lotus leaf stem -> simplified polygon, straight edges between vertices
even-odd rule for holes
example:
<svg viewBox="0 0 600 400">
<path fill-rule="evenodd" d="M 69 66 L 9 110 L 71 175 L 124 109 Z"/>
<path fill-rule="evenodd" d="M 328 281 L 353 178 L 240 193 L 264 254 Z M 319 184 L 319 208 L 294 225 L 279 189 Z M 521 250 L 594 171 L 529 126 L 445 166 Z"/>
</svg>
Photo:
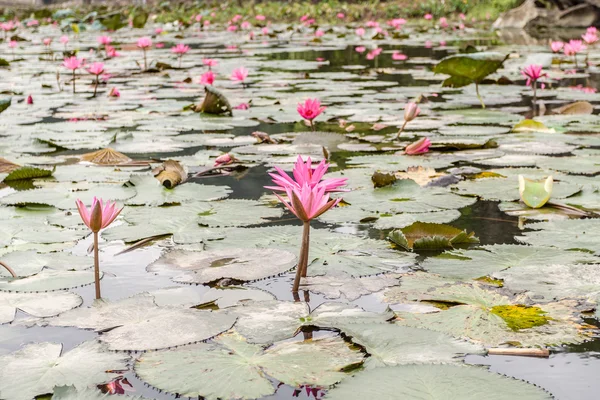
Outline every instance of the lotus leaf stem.
<svg viewBox="0 0 600 400">
<path fill-rule="evenodd" d="M 298 263 L 292 292 L 297 293 L 299 288 L 300 282 L 300 277 L 306 277 L 307 273 L 308 259 L 309 250 L 310 228 L 310 221 L 305 221 L 303 225 L 302 242 L 299 260 Z"/>
<path fill-rule="evenodd" d="M 6 264 L 0 261 L 0 265 L 2 266 L 11 274 L 13 278 L 16 278 L 17 276 L 13 269 Z"/>
<path fill-rule="evenodd" d="M 476 91 L 477 98 L 478 98 L 480 102 L 483 109 L 485 109 L 485 105 L 481 96 L 479 92 L 479 84 L 477 83 L 475 83 Z"/>
<path fill-rule="evenodd" d="M 98 232 L 94 232 L 94 267 L 95 287 L 96 299 L 101 299 L 100 276 L 99 260 L 98 241 Z"/>
</svg>

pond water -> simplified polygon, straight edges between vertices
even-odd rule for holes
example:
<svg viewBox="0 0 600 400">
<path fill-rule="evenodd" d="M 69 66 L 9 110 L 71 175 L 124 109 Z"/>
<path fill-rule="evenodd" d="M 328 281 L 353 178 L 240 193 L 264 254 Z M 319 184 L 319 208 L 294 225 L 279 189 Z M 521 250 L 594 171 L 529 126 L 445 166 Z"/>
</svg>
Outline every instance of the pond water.
<svg viewBox="0 0 600 400">
<path fill-rule="evenodd" d="M 488 348 L 521 341 L 524 347 L 550 347 L 550 358 L 466 355 L 465 364 L 489 366 L 488 370 L 533 383 L 559 399 L 591 399 L 600 397 L 600 361 L 594 312 L 600 285 L 596 275 L 584 277 L 560 266 L 586 265 L 598 273 L 598 225 L 564 226 L 565 221 L 587 222 L 557 208 L 530 209 L 519 202 L 517 174 L 537 179 L 554 174 L 554 201 L 592 213 L 600 208 L 597 175 L 600 171 L 600 119 L 595 115 L 538 116 L 546 130 L 509 134 L 515 122 L 532 116 L 530 92 L 519 69 L 537 60 L 549 71 L 548 87 L 537 95 L 549 110 L 577 100 L 600 103 L 596 66 L 567 73 L 569 58 L 553 64 L 545 39 L 522 42 L 484 31 L 427 34 L 409 27 L 409 37 L 362 41 L 345 28 L 330 28 L 319 42 L 303 29 L 291 36 L 284 26 L 275 26 L 275 35 L 251 41 L 246 36 L 218 30 L 203 32 L 169 32 L 152 38 L 165 48 L 149 50 L 149 58 L 177 65 L 168 48 L 182 41 L 193 49 L 183 57 L 183 68 L 151 73 L 139 73 L 140 52 L 130 45 L 146 31 L 124 30 L 112 34 L 122 56 L 105 60 L 106 72 L 113 75 L 93 99 L 90 75 L 80 74 L 77 93 L 72 95 L 68 72 L 60 67 L 63 51 L 58 30 L 48 27 L 18 33 L 24 38 L 9 68 L 1 70 L 3 94 L 12 95 L 12 104 L 0 116 L 0 158 L 53 171 L 50 177 L 0 183 L 0 261 L 7 260 L 20 277 L 13 280 L 0 270 L 0 293 L 60 293 L 63 288 L 81 297 L 80 309 L 93 308 L 94 286 L 88 276 L 75 279 L 68 274 L 90 270 L 92 238 L 78 219 L 74 198 L 110 197 L 125 205 L 123 215 L 100 236 L 102 298 L 124 306 L 90 323 L 88 314 L 74 317 L 68 306 L 58 318 L 38 318 L 17 300 L 0 297 L 0 305 L 17 313 L 0 325 L 0 358 L 36 341 L 62 343 L 63 354 L 99 337 L 108 336 L 110 349 L 128 358 L 121 385 L 133 394 L 154 399 L 181 398 L 206 366 L 180 365 L 181 383 L 147 371 L 164 361 L 143 361 L 145 378 L 133 372 L 135 360 L 154 354 L 184 349 L 229 329 L 230 325 L 201 339 L 175 340 L 188 333 L 180 318 L 144 324 L 143 307 L 136 303 L 128 310 L 127 299 L 166 288 L 183 287 L 205 297 L 213 314 L 248 318 L 238 298 L 227 308 L 210 295 L 211 288 L 242 287 L 256 289 L 251 296 L 293 302 L 291 287 L 296 271 L 290 269 L 249 279 L 226 275 L 200 282 L 175 261 L 164 261 L 166 254 L 242 249 L 278 249 L 296 255 L 300 244 L 298 219 L 278 205 L 268 189 L 273 165 L 290 172 L 298 154 L 321 160 L 324 146 L 329 151 L 332 176 L 348 176 L 348 205 L 330 211 L 312 223 L 315 260 L 308 272 L 334 279 L 315 290 L 299 292 L 312 312 L 327 301 L 353 305 L 374 314 L 396 311 L 400 324 L 466 337 Z M 441 88 L 442 77 L 430 71 L 438 61 L 469 46 L 513 55 L 492 78 L 508 77 L 512 84 L 480 86 L 487 108 L 481 110 L 472 85 L 459 89 Z M 170 191 L 152 183 L 149 166 L 102 166 L 80 163 L 78 156 L 110 146 L 135 160 L 177 160 L 193 174 L 213 165 L 215 158 L 226 151 L 236 156 L 246 168 L 215 175 L 194 177 Z M 452 254 L 443 249 L 406 251 L 386 239 L 394 229 L 406 228 L 416 221 L 447 224 L 478 237 L 478 243 L 457 245 Z M 204 72 L 203 57 L 217 58 L 215 85 L 234 106 L 250 102 L 249 110 L 234 109 L 232 117 L 200 115 L 182 108 L 202 101 L 203 91 L 196 79 Z M 338 314 L 336 322 L 319 327 L 299 323 L 297 335 L 277 336 L 268 321 L 264 327 L 240 326 L 240 333 L 254 329 L 267 336 L 263 346 L 332 338 L 352 342 Z M 531 324 L 522 332 L 499 327 L 498 316 L 487 311 L 501 304 L 539 306 L 548 317 L 541 329 Z M 297 379 L 264 365 L 260 376 L 272 383 L 274 392 L 261 399 L 328 398 L 326 385 L 295 386 L 273 376 Z M 101 318 L 121 318 L 111 328 L 137 324 L 128 335 L 169 337 L 168 345 L 147 348 L 119 347 L 108 329 L 99 329 Z M 396 196 L 378 197 L 369 180 L 374 170 L 405 172 L 412 166 L 434 169 L 406 175 L 416 181 L 398 188 Z M 440 308 L 439 315 L 464 307 L 487 309 L 485 316 L 472 310 L 473 326 L 454 320 L 410 320 L 410 313 L 432 305 Z M 318 97 L 327 107 L 313 134 L 296 113 L 296 104 L 308 97 Z M 396 285 L 374 282 L 366 294 L 350 300 L 334 291 L 364 277 L 380 277 L 386 274 L 398 274 Z M 94 32 L 84 32 L 67 46 L 94 60 L 104 59 Z M 409 124 L 398 142 L 392 140 L 403 120 L 404 103 L 422 94 L 422 114 Z M 232 393 L 253 380 L 235 382 L 236 374 L 223 373 L 218 393 L 201 392 L 189 398 L 217 398 L 228 384 Z M 432 151 L 419 157 L 401 154 L 405 145 L 425 135 L 432 139 Z M 544 279 L 547 264 L 561 280 L 577 280 L 548 296 Z M 229 80 L 230 72 L 241 65 L 251 70 L 247 89 Z M 51 258 L 59 252 L 77 257 L 56 263 L 35 260 L 31 249 Z M 421 283 L 410 271 L 438 272 L 440 283 Z M 46 280 L 14 286 L 41 273 L 59 270 L 55 281 Z M 256 144 L 250 133 L 267 132 L 279 145 Z M 137 241 L 160 233 L 164 236 L 127 253 L 119 253 Z M 351 350 L 378 360 L 367 339 Z M 505 288 L 474 280 L 485 276 L 504 280 Z M 42 37 L 54 37 L 51 54 L 39 43 Z M 8 374 L 0 371 L 0 399 L 7 387 Z M 458 180 L 441 185 L 435 178 L 452 173 Z M 117 100 L 106 97 L 111 87 L 118 87 L 122 95 Z M 171 306 L 184 309 L 190 306 L 174 295 Z M 588 56 L 592 64 L 600 60 L 600 52 L 592 48 Z M 277 260 L 262 253 L 255 262 L 267 264 Z M 364 56 L 375 47 L 383 51 L 371 61 Z M 391 53 L 400 50 L 408 59 L 394 62 Z M 268 320 L 276 310 L 252 311 Z M 497 383 L 498 399 L 511 396 Z M 128 183 L 131 173 L 149 178 Z M 60 71 L 61 91 L 57 91 L 56 68 Z M 34 105 L 25 104 L 24 98 L 31 93 Z M 545 398 L 541 390 L 527 399 Z M 405 362 L 386 361 L 384 368 Z M 577 235 L 588 235 L 579 245 Z M 547 220 L 546 225 L 529 226 Z"/>
</svg>

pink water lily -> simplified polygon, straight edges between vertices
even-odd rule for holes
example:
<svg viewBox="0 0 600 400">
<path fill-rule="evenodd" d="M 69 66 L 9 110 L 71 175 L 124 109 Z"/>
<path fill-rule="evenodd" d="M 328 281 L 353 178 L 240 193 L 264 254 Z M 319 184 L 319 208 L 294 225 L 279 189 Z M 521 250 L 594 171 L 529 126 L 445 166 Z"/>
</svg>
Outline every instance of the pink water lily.
<svg viewBox="0 0 600 400">
<path fill-rule="evenodd" d="M 210 69 L 218 64 L 218 61 L 214 59 L 209 59 L 207 58 L 202 60 L 203 65 L 208 66 L 210 71 Z"/>
<path fill-rule="evenodd" d="M 392 59 L 398 61 L 403 61 L 407 59 L 407 57 L 406 55 L 401 53 L 397 51 L 394 51 L 393 55 L 392 53 Z"/>
<path fill-rule="evenodd" d="M 362 53 L 367 50 L 366 49 L 364 46 L 359 46 L 355 48 L 355 51 L 359 53 Z"/>
<path fill-rule="evenodd" d="M 343 19 L 345 18 L 345 14 L 341 12 L 338 12 L 340 13 L 336 13 L 338 14 L 336 15 L 338 19 Z"/>
<path fill-rule="evenodd" d="M 439 23 L 440 27 L 444 29 L 448 27 L 449 25 L 446 18 L 445 17 L 441 17 L 439 20 Z"/>
<path fill-rule="evenodd" d="M 355 32 L 357 36 L 360 36 L 361 37 L 365 35 L 365 33 L 366 33 L 364 28 L 357 28 Z"/>
<path fill-rule="evenodd" d="M 171 48 L 171 52 L 177 55 L 179 59 L 179 68 L 181 68 L 181 62 L 183 55 L 190 51 L 190 47 L 181 43 Z"/>
<path fill-rule="evenodd" d="M 424 19 L 427 20 L 431 20 L 433 19 L 433 15 L 429 13 L 428 13 L 424 15 Z"/>
<path fill-rule="evenodd" d="M 234 70 L 230 78 L 231 80 L 241 82 L 243 85 L 249 73 L 247 69 L 243 67 L 241 67 Z"/>
<path fill-rule="evenodd" d="M 144 62 L 144 70 L 147 70 L 147 51 L 152 45 L 152 40 L 147 37 L 143 37 L 137 40 L 137 47 L 138 47 L 143 50 Z"/>
<path fill-rule="evenodd" d="M 115 48 L 109 45 L 106 45 L 105 48 L 106 56 L 110 58 L 117 57 L 121 55 L 116 51 L 116 49 Z"/>
<path fill-rule="evenodd" d="M 561 41 L 552 41 L 550 45 L 551 49 L 554 53 L 556 53 L 563 49 L 563 48 L 565 44 Z"/>
<path fill-rule="evenodd" d="M 243 102 L 234 107 L 232 108 L 239 110 L 248 110 L 250 107 L 249 103 Z"/>
<path fill-rule="evenodd" d="M 405 154 L 410 155 L 414 155 L 423 154 L 428 152 L 431 145 L 431 140 L 425 137 L 405 147 Z"/>
<path fill-rule="evenodd" d="M 315 37 L 322 37 L 325 33 L 325 32 L 319 29 L 318 28 L 315 32 Z"/>
<path fill-rule="evenodd" d="M 421 110 L 419 109 L 418 105 L 414 102 L 410 102 L 405 105 L 404 112 L 404 120 L 403 124 L 397 134 L 395 139 L 398 139 L 405 128 L 407 124 L 407 123 L 413 120 L 419 115 Z"/>
<path fill-rule="evenodd" d="M 108 95 L 110 97 L 115 98 L 119 98 L 120 96 L 120 92 L 117 87 L 112 87 Z"/>
<path fill-rule="evenodd" d="M 88 72 L 96 77 L 95 81 L 93 97 L 95 97 L 97 93 L 97 89 L 99 82 L 99 76 L 103 74 L 104 74 L 105 70 L 104 69 L 104 64 L 99 62 L 94 62 L 87 68 Z"/>
<path fill-rule="evenodd" d="M 542 68 L 544 68 L 540 65 L 538 65 L 533 64 L 528 66 L 521 71 L 522 75 L 527 79 L 526 86 L 530 86 L 542 77 L 547 75 L 542 73 Z"/>
<path fill-rule="evenodd" d="M 263 21 L 267 19 L 266 18 L 264 15 L 256 15 L 255 19 L 259 21 Z"/>
<path fill-rule="evenodd" d="M 100 284 L 99 252 L 98 248 L 99 244 L 98 235 L 99 231 L 109 226 L 117 217 L 121 212 L 123 208 L 119 208 L 115 202 L 106 201 L 106 203 L 101 199 L 94 197 L 91 208 L 89 210 L 79 198 L 76 202 L 76 205 L 82 220 L 87 227 L 93 232 L 94 242 L 94 263 L 96 299 L 101 299 Z"/>
<path fill-rule="evenodd" d="M 216 158 L 215 161 L 214 166 L 217 167 L 233 164 L 235 162 L 240 161 L 228 153 L 225 153 Z"/>
<path fill-rule="evenodd" d="M 73 57 L 68 57 L 63 60 L 63 66 L 68 69 L 72 70 L 73 94 L 74 93 L 76 92 L 76 70 L 82 67 L 84 61 L 79 59 L 75 56 L 71 56 Z"/>
<path fill-rule="evenodd" d="M 13 49 L 17 47 L 18 46 L 18 42 L 14 40 L 11 40 L 8 42 L 8 46 Z"/>
<path fill-rule="evenodd" d="M 300 188 L 294 188 L 287 186 L 285 191 L 289 200 L 287 201 L 278 194 L 274 194 L 294 215 L 304 222 L 308 222 L 318 217 L 339 203 L 342 199 L 330 199 L 325 187 L 321 185 L 317 185 L 311 188 L 310 186 L 305 184 Z"/>
<path fill-rule="evenodd" d="M 215 79 L 215 76 L 213 72 L 212 71 L 208 71 L 201 75 L 200 80 L 200 84 L 205 85 L 212 85 Z"/>
<path fill-rule="evenodd" d="M 52 42 L 52 38 L 44 38 L 43 40 L 43 44 L 48 47 L 49 46 L 50 46 Z"/>
<path fill-rule="evenodd" d="M 98 43 L 105 46 L 111 44 L 112 42 L 112 38 L 109 36 L 99 36 L 97 39 Z"/>
<path fill-rule="evenodd" d="M 316 118 L 327 108 L 323 106 L 322 107 L 319 99 L 306 99 L 304 103 L 298 103 L 297 110 L 301 117 L 309 121 L 310 125 L 313 130 L 315 129 L 313 121 Z"/>
<path fill-rule="evenodd" d="M 26 104 L 28 105 L 32 105 L 33 103 L 33 99 L 32 95 L 28 95 L 26 99 Z"/>
<path fill-rule="evenodd" d="M 584 40 L 586 44 L 590 45 L 596 43 L 599 39 L 596 33 L 594 32 L 587 32 L 582 36 L 583 42 Z"/>
<path fill-rule="evenodd" d="M 320 184 L 324 187 L 327 192 L 343 192 L 349 190 L 341 188 L 346 185 L 347 178 L 336 178 L 322 179 L 330 165 L 323 159 L 314 169 L 312 166 L 312 161 L 309 156 L 305 162 L 299 154 L 293 170 L 293 178 L 291 177 L 280 168 L 275 166 L 276 173 L 269 173 L 276 186 L 265 186 L 265 188 L 277 191 L 284 191 L 289 187 L 300 189 L 302 186 L 307 185 L 312 188 Z"/>
</svg>

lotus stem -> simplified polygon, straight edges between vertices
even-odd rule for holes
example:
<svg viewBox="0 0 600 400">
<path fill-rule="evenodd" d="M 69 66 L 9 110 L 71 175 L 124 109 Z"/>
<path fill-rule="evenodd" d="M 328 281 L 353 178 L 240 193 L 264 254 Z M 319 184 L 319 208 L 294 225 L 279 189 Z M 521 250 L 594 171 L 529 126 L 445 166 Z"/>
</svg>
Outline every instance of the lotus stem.
<svg viewBox="0 0 600 400">
<path fill-rule="evenodd" d="M 306 277 L 307 272 L 308 258 L 309 249 L 310 229 L 310 222 L 305 221 L 303 227 L 302 242 L 299 260 L 298 263 L 292 292 L 297 294 L 299 287 L 301 277 Z"/>
<path fill-rule="evenodd" d="M 73 91 L 74 95 L 76 92 L 75 79 L 76 81 L 75 70 L 73 70 L 73 71 Z"/>
<path fill-rule="evenodd" d="M 97 92 L 97 88 L 99 84 L 99 75 L 96 75 L 96 77 L 94 89 L 93 97 L 96 97 Z"/>
<path fill-rule="evenodd" d="M 485 105 L 481 96 L 479 92 L 479 84 L 477 83 L 475 83 L 476 89 L 476 93 L 479 100 L 483 109 L 485 109 Z"/>
<path fill-rule="evenodd" d="M 0 261 L 0 265 L 2 266 L 11 274 L 13 278 L 16 278 L 17 276 L 13 269 L 6 264 Z"/>
<path fill-rule="evenodd" d="M 576 69 L 578 69 L 578 66 L 577 55 L 575 54 L 573 55 Z"/>
<path fill-rule="evenodd" d="M 534 118 L 536 116 L 536 112 L 537 94 L 537 81 L 533 81 L 533 85 L 532 83 L 533 89 L 533 101 L 532 99 L 533 114 Z"/>
<path fill-rule="evenodd" d="M 181 70 L 182 64 L 182 56 L 177 57 L 179 58 L 179 61 L 178 66 Z"/>
<path fill-rule="evenodd" d="M 144 71 L 148 70 L 147 69 L 147 59 L 146 50 L 144 47 L 143 51 L 144 57 Z"/>
<path fill-rule="evenodd" d="M 407 125 L 408 121 L 406 119 L 403 124 L 397 134 L 394 140 L 398 140 L 399 139 L 401 134 L 404 130 L 406 125 Z"/>
<path fill-rule="evenodd" d="M 98 232 L 94 232 L 94 269 L 95 283 L 95 287 L 96 299 L 101 299 L 100 276 L 99 260 L 98 239 Z"/>
<path fill-rule="evenodd" d="M 313 121 L 314 120 L 309 120 L 311 129 L 314 133 L 315 130 L 315 127 Z"/>
</svg>

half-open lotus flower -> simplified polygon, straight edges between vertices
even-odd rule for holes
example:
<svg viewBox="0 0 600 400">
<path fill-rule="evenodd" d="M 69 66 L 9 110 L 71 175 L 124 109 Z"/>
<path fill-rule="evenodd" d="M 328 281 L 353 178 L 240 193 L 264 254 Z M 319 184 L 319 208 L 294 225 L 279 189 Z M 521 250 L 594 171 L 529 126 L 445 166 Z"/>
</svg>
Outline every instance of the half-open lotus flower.
<svg viewBox="0 0 600 400">
<path fill-rule="evenodd" d="M 404 111 L 404 118 L 406 122 L 410 122 L 418 116 L 420 112 L 420 110 L 418 106 L 415 102 L 410 102 L 406 104 Z"/>
<path fill-rule="evenodd" d="M 282 203 L 295 215 L 305 223 L 321 215 L 339 203 L 341 198 L 331 200 L 324 185 L 319 184 L 311 188 L 306 182 L 302 187 L 298 188 L 289 186 L 285 187 L 285 191 L 288 197 L 289 202 L 285 200 L 281 195 L 275 194 Z"/>
<path fill-rule="evenodd" d="M 531 180 L 520 175 L 518 176 L 519 182 L 519 192 L 521 200 L 529 207 L 534 208 L 540 208 L 548 202 L 552 194 L 553 182 L 553 177 L 549 175 L 546 179 L 538 180 Z"/>
<path fill-rule="evenodd" d="M 554 41 L 550 43 L 551 50 L 555 53 L 556 53 L 563 49 L 563 48 L 565 44 L 561 41 Z"/>
<path fill-rule="evenodd" d="M 96 233 L 110 225 L 122 211 L 122 208 L 118 208 L 116 203 L 108 201 L 105 204 L 102 199 L 94 197 L 92 205 L 90 209 L 87 209 L 83 202 L 78 199 L 76 203 L 79 213 L 84 223 L 92 232 Z"/>
</svg>

